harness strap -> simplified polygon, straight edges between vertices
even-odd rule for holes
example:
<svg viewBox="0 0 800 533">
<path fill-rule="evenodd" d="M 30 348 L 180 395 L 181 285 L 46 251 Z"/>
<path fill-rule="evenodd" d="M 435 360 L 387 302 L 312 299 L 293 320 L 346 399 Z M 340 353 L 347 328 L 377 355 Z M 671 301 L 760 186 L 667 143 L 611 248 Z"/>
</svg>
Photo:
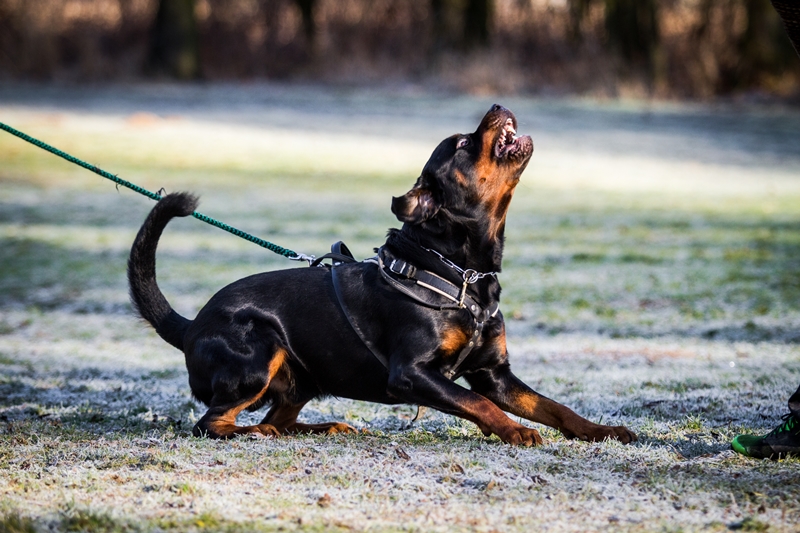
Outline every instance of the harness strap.
<svg viewBox="0 0 800 533">
<path fill-rule="evenodd" d="M 466 346 L 462 349 L 453 365 L 444 373 L 444 376 L 451 380 L 452 380 L 458 369 L 477 343 L 483 330 L 485 321 L 476 321 L 475 328 L 472 336 Z"/>
<path fill-rule="evenodd" d="M 495 302 L 486 309 L 482 308 L 472 297 L 466 294 L 466 285 L 459 287 L 432 272 L 418 269 L 413 265 L 401 259 L 387 257 L 388 266 L 384 265 L 383 256 L 388 253 L 382 247 L 378 252 L 377 257 L 372 260 L 378 264 L 381 275 L 392 287 L 424 305 L 442 310 L 447 309 L 467 309 L 473 315 L 474 327 L 472 336 L 465 347 L 461 350 L 454 363 L 444 374 L 449 379 L 453 379 L 461 365 L 477 344 L 481 336 L 486 321 L 495 316 L 499 310 L 499 304 Z M 395 279 L 386 271 L 387 267 L 392 273 L 403 276 L 415 282 L 420 286 L 444 297 L 456 304 L 440 306 L 432 304 L 417 296 L 412 290 Z"/>
<path fill-rule="evenodd" d="M 479 342 L 486 321 L 495 316 L 499 310 L 499 305 L 495 303 L 486 309 L 481 308 L 473 298 L 467 295 L 465 288 L 460 288 L 450 282 L 431 272 L 418 269 L 413 265 L 403 260 L 391 257 L 382 247 L 376 256 L 362 262 L 376 264 L 383 279 L 394 289 L 422 305 L 439 310 L 451 310 L 468 309 L 473 317 L 474 329 L 471 337 L 448 370 L 443 372 L 444 376 L 452 380 L 463 362 Z M 343 243 L 336 243 L 332 248 L 332 253 L 322 257 L 332 259 L 334 264 L 331 270 L 333 288 L 339 304 L 349 324 L 364 345 L 384 367 L 389 368 L 389 360 L 359 326 L 346 304 L 336 266 L 345 263 L 356 262 Z M 418 285 L 455 303 L 455 305 L 440 305 L 424 298 L 410 287 L 391 275 L 402 276 Z M 384 254 L 389 265 L 384 263 Z"/>
<path fill-rule="evenodd" d="M 448 309 L 466 309 L 472 314 L 474 319 L 478 321 L 482 320 L 484 310 L 471 296 L 467 295 L 465 287 L 459 287 L 439 276 L 429 271 L 419 269 L 402 259 L 390 257 L 385 249 L 380 248 L 376 257 L 381 275 L 392 287 L 410 297 L 423 305 L 441 310 Z M 442 296 L 454 303 L 456 305 L 442 305 L 428 301 L 419 297 L 410 289 L 391 276 L 386 270 L 414 281 L 417 285 Z M 494 304 L 491 316 L 495 315 L 499 306 Z M 386 263 L 385 265 L 383 255 L 386 255 Z"/>
<path fill-rule="evenodd" d="M 325 259 L 331 259 L 332 267 L 344 263 L 352 263 L 356 262 L 355 258 L 346 245 L 342 241 L 338 241 L 331 246 L 331 252 L 309 262 L 309 266 L 313 267 L 320 266 Z"/>
<path fill-rule="evenodd" d="M 341 283 L 337 274 L 337 268 L 331 268 L 331 273 L 334 290 L 337 300 L 349 324 L 361 341 L 380 362 L 388 369 L 388 358 L 376 347 L 374 342 L 367 337 L 352 317 L 343 297 L 341 287 Z"/>
</svg>

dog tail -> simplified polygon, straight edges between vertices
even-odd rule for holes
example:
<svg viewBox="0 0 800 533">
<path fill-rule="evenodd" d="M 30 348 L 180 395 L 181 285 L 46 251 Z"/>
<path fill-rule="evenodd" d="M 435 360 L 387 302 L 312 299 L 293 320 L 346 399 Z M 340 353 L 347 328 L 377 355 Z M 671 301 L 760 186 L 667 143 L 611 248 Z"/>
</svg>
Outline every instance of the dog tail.
<svg viewBox="0 0 800 533">
<path fill-rule="evenodd" d="M 184 217 L 190 215 L 198 205 L 198 198 L 188 193 L 173 193 L 162 198 L 151 211 L 134 240 L 128 262 L 128 277 L 131 300 L 139 315 L 151 324 L 159 335 L 167 342 L 182 351 L 185 333 L 191 322 L 173 310 L 156 283 L 156 250 L 160 236 L 170 220 L 175 217 Z"/>
</svg>

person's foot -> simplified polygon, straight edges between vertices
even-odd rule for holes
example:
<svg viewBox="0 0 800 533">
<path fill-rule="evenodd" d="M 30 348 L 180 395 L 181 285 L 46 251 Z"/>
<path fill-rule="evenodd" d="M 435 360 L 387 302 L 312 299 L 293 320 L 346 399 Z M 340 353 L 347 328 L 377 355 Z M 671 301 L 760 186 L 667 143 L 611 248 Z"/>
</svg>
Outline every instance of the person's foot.
<svg viewBox="0 0 800 533">
<path fill-rule="evenodd" d="M 754 435 L 739 435 L 734 438 L 731 444 L 732 449 L 736 452 L 749 457 L 761 459 L 767 458 L 777 459 L 800 454 L 800 421 L 795 415 L 790 413 L 783 417 L 784 422 L 769 433 L 761 437 Z"/>
</svg>

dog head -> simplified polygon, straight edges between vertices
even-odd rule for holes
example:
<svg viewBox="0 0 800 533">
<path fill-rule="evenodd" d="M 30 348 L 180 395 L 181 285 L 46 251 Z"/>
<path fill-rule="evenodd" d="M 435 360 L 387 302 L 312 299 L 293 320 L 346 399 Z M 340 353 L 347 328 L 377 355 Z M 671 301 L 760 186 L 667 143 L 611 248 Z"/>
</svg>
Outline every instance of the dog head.
<svg viewBox="0 0 800 533">
<path fill-rule="evenodd" d="M 529 135 L 516 137 L 517 120 L 510 110 L 495 104 L 487 113 L 474 133 L 453 135 L 440 143 L 431 155 L 415 185 L 407 194 L 392 199 L 392 211 L 399 220 L 410 225 L 418 225 L 435 220 L 446 213 L 449 219 L 488 221 L 487 231 L 496 235 L 503 229 L 506 214 L 515 188 L 533 153 L 533 143 Z"/>
</svg>

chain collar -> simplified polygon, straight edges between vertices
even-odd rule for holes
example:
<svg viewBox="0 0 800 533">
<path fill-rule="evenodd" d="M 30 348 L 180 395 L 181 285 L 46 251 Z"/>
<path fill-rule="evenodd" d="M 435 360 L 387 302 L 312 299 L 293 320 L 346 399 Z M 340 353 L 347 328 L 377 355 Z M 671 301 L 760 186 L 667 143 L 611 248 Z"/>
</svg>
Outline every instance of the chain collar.
<svg viewBox="0 0 800 533">
<path fill-rule="evenodd" d="M 446 265 L 461 275 L 463 282 L 461 290 L 461 294 L 459 303 L 459 307 L 463 307 L 464 298 L 466 294 L 466 290 L 468 285 L 476 283 L 479 280 L 485 277 L 492 276 L 497 277 L 497 272 L 479 272 L 473 269 L 464 269 L 445 257 L 440 253 L 438 251 L 421 246 L 425 250 L 434 254 Z"/>
</svg>

